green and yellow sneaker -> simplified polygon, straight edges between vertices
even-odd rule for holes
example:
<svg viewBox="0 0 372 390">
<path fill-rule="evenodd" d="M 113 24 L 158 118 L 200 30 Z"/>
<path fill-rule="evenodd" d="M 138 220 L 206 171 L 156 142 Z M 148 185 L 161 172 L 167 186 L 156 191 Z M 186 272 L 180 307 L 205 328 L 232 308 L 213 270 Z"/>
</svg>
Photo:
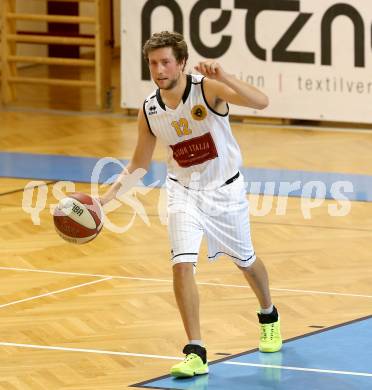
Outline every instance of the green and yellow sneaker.
<svg viewBox="0 0 372 390">
<path fill-rule="evenodd" d="M 170 374 L 175 377 L 192 377 L 196 375 L 208 374 L 208 366 L 206 353 L 206 349 L 198 345 L 189 344 L 184 347 L 183 352 L 186 356 L 183 361 L 175 365 L 171 369 Z"/>
<path fill-rule="evenodd" d="M 259 351 L 271 353 L 276 352 L 280 350 L 282 346 L 282 340 L 280 328 L 280 319 L 277 312 L 274 307 L 274 312 L 268 315 L 257 313 L 259 318 L 260 326 L 260 334 Z"/>
</svg>

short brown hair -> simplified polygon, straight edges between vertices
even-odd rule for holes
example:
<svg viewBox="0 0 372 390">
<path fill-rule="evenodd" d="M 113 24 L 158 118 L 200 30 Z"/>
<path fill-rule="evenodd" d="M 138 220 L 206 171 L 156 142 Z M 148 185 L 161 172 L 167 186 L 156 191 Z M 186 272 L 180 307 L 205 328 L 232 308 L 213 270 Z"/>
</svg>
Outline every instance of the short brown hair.
<svg viewBox="0 0 372 390">
<path fill-rule="evenodd" d="M 174 55 L 178 63 L 181 63 L 184 59 L 186 64 L 188 57 L 188 48 L 183 36 L 179 33 L 175 32 L 163 31 L 158 33 L 154 33 L 145 43 L 143 49 L 143 54 L 146 61 L 148 62 L 148 56 L 150 52 L 156 49 L 167 47 L 171 47 Z"/>
</svg>

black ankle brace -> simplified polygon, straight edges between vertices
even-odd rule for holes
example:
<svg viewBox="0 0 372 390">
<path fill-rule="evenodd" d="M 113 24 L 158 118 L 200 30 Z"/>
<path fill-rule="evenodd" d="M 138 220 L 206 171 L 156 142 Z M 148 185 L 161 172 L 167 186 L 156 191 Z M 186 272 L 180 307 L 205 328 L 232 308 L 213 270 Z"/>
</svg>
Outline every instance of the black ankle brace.
<svg viewBox="0 0 372 390">
<path fill-rule="evenodd" d="M 201 346 L 193 344 L 188 344 L 184 347 L 183 352 L 186 355 L 193 353 L 199 356 L 202 360 L 204 364 L 207 362 L 207 352 L 205 348 Z"/>
<path fill-rule="evenodd" d="M 278 316 L 279 318 L 278 312 L 275 306 L 274 307 L 272 313 L 268 314 L 257 313 L 260 324 L 267 324 L 272 323 L 278 321 Z"/>
</svg>

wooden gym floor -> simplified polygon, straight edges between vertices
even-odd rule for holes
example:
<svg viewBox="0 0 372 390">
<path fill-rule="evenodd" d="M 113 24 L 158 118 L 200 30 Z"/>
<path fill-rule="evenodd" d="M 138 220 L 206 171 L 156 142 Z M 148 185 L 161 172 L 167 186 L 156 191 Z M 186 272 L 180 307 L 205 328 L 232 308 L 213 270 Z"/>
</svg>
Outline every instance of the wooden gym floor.
<svg viewBox="0 0 372 390">
<path fill-rule="evenodd" d="M 146 194 L 137 193 L 148 218 L 147 223 L 138 214 L 128 232 L 119 234 L 104 230 L 97 239 L 87 245 L 77 246 L 66 243 L 56 235 L 48 207 L 57 202 L 52 193 L 54 183 L 47 180 L 47 207 L 40 215 L 40 225 L 34 225 L 29 214 L 22 209 L 24 187 L 31 179 L 0 177 L 0 275 L 1 279 L 0 364 L 0 389 L 117 390 L 168 373 L 169 367 L 177 361 L 186 340 L 173 296 L 166 226 L 159 219 L 158 204 L 164 190 L 154 189 Z M 350 213 L 343 217 L 331 217 L 327 207 L 335 202 L 329 199 L 313 210 L 311 219 L 305 219 L 301 211 L 301 198 L 290 197 L 285 215 L 276 215 L 275 207 L 265 216 L 251 216 L 253 238 L 256 251 L 266 264 L 270 275 L 273 299 L 281 314 L 284 339 L 307 334 L 317 328 L 335 325 L 370 315 L 372 300 L 371 234 L 372 228 L 372 203 L 352 201 Z M 134 148 L 136 137 L 135 118 L 106 114 L 94 114 L 33 112 L 18 109 L 0 111 L 0 152 L 8 152 L 101 158 L 107 156 L 129 159 Z M 245 167 L 372 175 L 372 132 L 335 132 L 235 123 L 233 128 L 242 149 Z M 197 279 L 201 296 L 201 313 L 203 334 L 211 361 L 220 358 L 222 354 L 234 354 L 256 348 L 258 333 L 256 315 L 257 301 L 237 270 L 226 257 L 211 265 L 205 260 L 206 250 L 204 245 L 198 266 Z M 121 226 L 128 224 L 133 216 L 133 209 L 124 203 L 116 212 L 110 213 L 110 220 Z M 154 161 L 164 161 L 165 153 L 158 145 L 154 155 Z M 89 184 L 75 183 L 77 191 L 90 192 Z M 251 202 L 264 201 L 262 196 L 250 195 Z M 274 197 L 275 206 L 280 198 Z"/>
</svg>

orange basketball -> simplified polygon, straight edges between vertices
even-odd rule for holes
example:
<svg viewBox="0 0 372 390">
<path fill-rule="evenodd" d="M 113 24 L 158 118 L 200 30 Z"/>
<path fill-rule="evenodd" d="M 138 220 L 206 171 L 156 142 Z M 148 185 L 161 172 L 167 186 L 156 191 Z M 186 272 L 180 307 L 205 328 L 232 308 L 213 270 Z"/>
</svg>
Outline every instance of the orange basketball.
<svg viewBox="0 0 372 390">
<path fill-rule="evenodd" d="M 82 193 L 74 193 L 62 199 L 54 211 L 53 219 L 56 230 L 63 239 L 71 243 L 80 244 L 86 243 L 94 239 L 99 233 L 103 226 L 103 220 L 104 214 L 101 206 L 97 200 L 86 194 Z"/>
</svg>

